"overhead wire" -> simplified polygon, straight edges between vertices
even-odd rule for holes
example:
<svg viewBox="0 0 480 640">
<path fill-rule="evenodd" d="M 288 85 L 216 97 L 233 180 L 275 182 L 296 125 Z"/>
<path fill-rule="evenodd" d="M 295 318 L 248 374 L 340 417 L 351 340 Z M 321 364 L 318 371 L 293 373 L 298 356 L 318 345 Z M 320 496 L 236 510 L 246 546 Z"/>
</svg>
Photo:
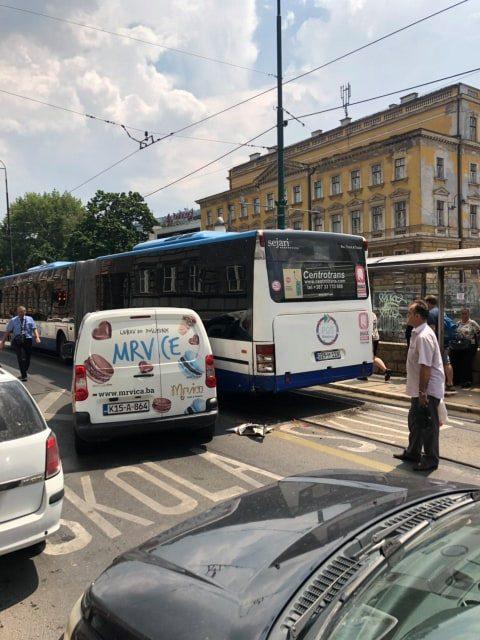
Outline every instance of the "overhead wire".
<svg viewBox="0 0 480 640">
<path fill-rule="evenodd" d="M 261 70 L 237 64 L 232 62 L 211 57 L 198 53 L 162 44 L 149 40 L 100 27 L 79 22 L 26 8 L 18 7 L 0 2 L 0 8 L 11 10 L 22 13 L 32 15 L 54 21 L 113 36 L 125 39 L 143 44 L 160 48 L 172 52 L 200 59 L 206 61 L 220 64 L 232 67 L 237 69 L 249 71 L 271 77 L 276 77 L 275 74 Z"/>
</svg>

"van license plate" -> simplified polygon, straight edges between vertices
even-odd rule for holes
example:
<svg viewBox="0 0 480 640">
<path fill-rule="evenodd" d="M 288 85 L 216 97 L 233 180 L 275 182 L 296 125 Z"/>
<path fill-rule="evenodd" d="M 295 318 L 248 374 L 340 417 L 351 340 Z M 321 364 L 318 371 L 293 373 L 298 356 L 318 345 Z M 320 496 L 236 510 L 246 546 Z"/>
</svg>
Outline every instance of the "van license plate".
<svg viewBox="0 0 480 640">
<path fill-rule="evenodd" d="M 315 360 L 318 361 L 322 361 L 335 359 L 339 359 L 341 358 L 341 354 L 339 349 L 335 349 L 333 350 L 323 351 L 319 351 L 315 352 Z"/>
<path fill-rule="evenodd" d="M 117 403 L 103 404 L 103 416 L 114 415 L 127 414 L 147 412 L 150 410 L 150 403 L 147 399 L 146 401 L 137 401 Z"/>
</svg>

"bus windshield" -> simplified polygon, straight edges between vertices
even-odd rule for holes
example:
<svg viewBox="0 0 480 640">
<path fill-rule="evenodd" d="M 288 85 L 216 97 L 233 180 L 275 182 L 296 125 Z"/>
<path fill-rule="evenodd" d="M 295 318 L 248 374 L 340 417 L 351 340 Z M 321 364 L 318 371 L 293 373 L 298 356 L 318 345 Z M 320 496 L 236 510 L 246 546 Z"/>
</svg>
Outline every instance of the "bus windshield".
<svg viewBox="0 0 480 640">
<path fill-rule="evenodd" d="M 366 299 L 368 295 L 368 283 L 366 275 L 366 262 L 362 238 L 338 234 L 302 233 L 297 231 L 293 233 L 285 233 L 265 232 L 265 249 L 270 295 L 275 302 L 323 300 L 349 300 Z"/>
</svg>

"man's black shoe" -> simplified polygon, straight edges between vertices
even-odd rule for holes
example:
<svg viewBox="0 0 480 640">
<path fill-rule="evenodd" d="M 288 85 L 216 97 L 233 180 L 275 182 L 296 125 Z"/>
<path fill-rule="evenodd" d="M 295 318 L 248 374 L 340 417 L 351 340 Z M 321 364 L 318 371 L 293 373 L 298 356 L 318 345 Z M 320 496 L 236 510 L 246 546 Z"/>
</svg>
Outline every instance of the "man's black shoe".
<svg viewBox="0 0 480 640">
<path fill-rule="evenodd" d="M 23 376 L 19 379 L 23 382 L 26 382 L 27 380 L 27 376 L 25 375 L 26 376 Z"/>
<path fill-rule="evenodd" d="M 404 450 L 404 452 L 397 454 L 393 454 L 393 458 L 401 460 L 407 462 L 411 462 L 418 463 L 420 462 L 420 458 L 416 458 L 411 456 L 407 453 Z"/>
<path fill-rule="evenodd" d="M 438 464 L 433 463 L 425 461 L 422 461 L 417 463 L 413 466 L 413 470 L 416 471 L 433 471 L 438 469 Z"/>
</svg>

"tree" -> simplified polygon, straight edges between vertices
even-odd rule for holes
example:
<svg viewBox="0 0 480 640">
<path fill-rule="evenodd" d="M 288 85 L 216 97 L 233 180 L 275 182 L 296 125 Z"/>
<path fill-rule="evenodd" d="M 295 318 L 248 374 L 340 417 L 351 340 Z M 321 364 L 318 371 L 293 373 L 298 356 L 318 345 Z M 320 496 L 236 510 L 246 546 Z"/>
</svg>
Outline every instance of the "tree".
<svg viewBox="0 0 480 640">
<path fill-rule="evenodd" d="M 87 205 L 86 214 L 72 235 L 69 244 L 69 251 L 72 259 L 86 259 L 129 250 L 137 243 L 146 240 L 156 221 L 152 213 L 142 197 L 138 192 L 120 193 L 106 193 L 99 190 Z"/>
<path fill-rule="evenodd" d="M 42 260 L 52 261 L 69 259 L 67 248 L 68 240 L 85 213 L 84 207 L 80 200 L 67 193 L 61 194 L 55 190 L 50 193 L 39 194 L 31 192 L 17 198 L 13 203 L 10 210 L 14 264 L 16 272 L 23 271 L 34 265 L 40 264 Z M 5 218 L 0 226 L 0 274 L 10 274 L 10 253 L 7 221 Z"/>
</svg>

